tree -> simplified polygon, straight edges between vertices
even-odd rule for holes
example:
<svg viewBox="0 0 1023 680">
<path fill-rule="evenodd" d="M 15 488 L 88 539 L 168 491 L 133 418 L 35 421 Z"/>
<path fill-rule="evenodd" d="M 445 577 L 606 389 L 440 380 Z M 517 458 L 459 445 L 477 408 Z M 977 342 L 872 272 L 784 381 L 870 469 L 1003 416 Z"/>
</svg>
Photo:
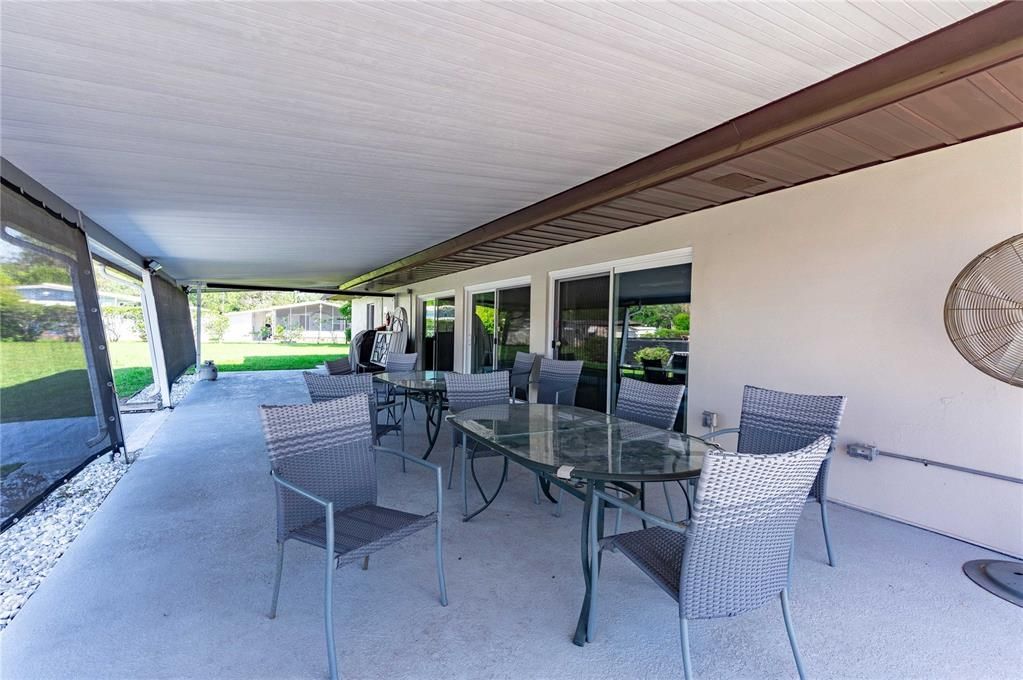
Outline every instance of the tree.
<svg viewBox="0 0 1023 680">
<path fill-rule="evenodd" d="M 210 340 L 217 342 L 221 342 L 229 325 L 229 320 L 226 315 L 218 312 L 213 312 L 206 318 L 205 329 Z"/>
<path fill-rule="evenodd" d="M 147 337 L 145 325 L 141 306 L 108 306 L 101 309 L 105 328 L 112 341 L 117 341 L 116 320 L 124 320 L 130 324 L 133 333 L 142 341 L 146 341 Z"/>
<path fill-rule="evenodd" d="M 475 308 L 475 314 L 480 320 L 489 335 L 493 336 L 495 315 L 493 307 L 478 305 Z"/>
</svg>

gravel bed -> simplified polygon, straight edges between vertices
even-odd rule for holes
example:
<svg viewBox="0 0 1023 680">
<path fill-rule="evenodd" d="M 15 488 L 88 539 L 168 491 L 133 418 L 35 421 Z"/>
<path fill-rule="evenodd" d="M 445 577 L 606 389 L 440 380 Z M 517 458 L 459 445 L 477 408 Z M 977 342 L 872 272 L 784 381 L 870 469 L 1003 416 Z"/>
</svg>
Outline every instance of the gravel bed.
<svg viewBox="0 0 1023 680">
<path fill-rule="evenodd" d="M 109 456 L 103 455 L 89 465 L 68 482 L 56 490 L 28 514 L 0 535 L 0 630 L 6 627 L 40 584 L 128 468 L 128 464 L 120 457 L 111 462 Z M 183 400 L 198 379 L 196 375 L 183 375 L 172 385 L 171 402 L 174 407 Z M 128 401 L 137 403 L 152 400 L 156 390 L 155 386 L 150 386 Z M 129 460 L 137 459 L 139 451 L 130 451 Z"/>
<path fill-rule="evenodd" d="M 0 631 L 10 622 L 56 563 L 129 466 L 119 459 L 113 462 L 105 455 L 94 461 L 66 484 L 56 490 L 39 505 L 0 536 Z"/>
<path fill-rule="evenodd" d="M 198 376 L 194 374 L 183 374 L 171 387 L 171 407 L 176 406 L 185 398 L 192 387 L 198 380 Z M 159 399 L 159 389 L 155 384 L 151 384 L 124 402 L 128 405 L 144 404 L 154 402 Z"/>
</svg>

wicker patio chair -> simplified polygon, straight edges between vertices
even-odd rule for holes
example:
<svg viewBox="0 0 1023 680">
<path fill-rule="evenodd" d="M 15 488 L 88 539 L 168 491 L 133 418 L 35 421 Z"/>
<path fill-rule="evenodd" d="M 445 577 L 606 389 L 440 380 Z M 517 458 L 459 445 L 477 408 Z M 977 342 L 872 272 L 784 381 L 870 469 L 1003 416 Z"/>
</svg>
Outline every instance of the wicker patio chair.
<svg viewBox="0 0 1023 680">
<path fill-rule="evenodd" d="M 330 375 L 312 371 L 304 371 L 303 376 L 312 402 L 317 403 L 351 396 L 364 393 L 372 395 L 373 389 L 372 375 L 366 374 Z"/>
<path fill-rule="evenodd" d="M 348 397 L 358 394 L 367 394 L 372 401 L 376 413 L 392 411 L 392 405 L 377 403 L 377 394 L 375 390 L 372 375 L 368 373 L 362 373 L 343 375 L 326 375 L 320 372 L 304 371 L 303 375 L 312 403 L 318 403 Z M 379 443 L 382 436 L 393 434 L 400 436 L 401 450 L 405 449 L 404 433 L 399 423 L 390 422 L 391 418 L 386 422 L 380 423 L 378 417 L 373 417 L 374 441 Z"/>
<path fill-rule="evenodd" d="M 524 401 L 528 401 L 528 393 L 531 376 L 537 355 L 533 353 L 520 352 L 516 352 L 514 362 L 510 372 L 509 379 L 510 388 L 512 397 L 520 398 Z"/>
<path fill-rule="evenodd" d="M 472 408 L 483 406 L 504 405 L 509 404 L 509 371 L 496 371 L 491 373 L 471 374 L 445 373 L 445 378 L 449 411 L 453 414 Z M 468 518 L 468 491 L 467 476 L 472 462 L 479 458 L 498 456 L 496 452 L 475 446 L 470 450 L 466 436 L 453 429 L 451 464 L 449 471 L 448 489 L 451 485 L 456 451 L 461 440 L 461 483 L 463 503 L 463 516 Z M 472 477 L 484 501 L 488 503 L 488 498 L 473 468 Z M 504 482 L 507 469 L 506 464 L 501 480 L 494 495 L 499 491 Z"/>
<path fill-rule="evenodd" d="M 537 380 L 537 404 L 553 404 L 574 405 L 579 381 L 584 362 L 580 360 L 556 360 L 541 356 L 539 374 Z M 540 504 L 541 481 L 539 474 L 537 474 L 534 495 L 534 502 Z M 559 488 L 559 500 L 555 510 L 555 515 L 560 516 L 562 508 L 560 500 L 562 492 Z M 528 402 L 528 393 L 526 398 Z"/>
<path fill-rule="evenodd" d="M 338 677 L 332 613 L 333 570 L 361 560 L 365 569 L 371 554 L 432 525 L 436 533 L 435 551 L 441 604 L 447 606 L 442 550 L 442 472 L 440 467 L 403 452 L 374 446 L 368 394 L 358 395 L 311 404 L 261 407 L 261 415 L 277 498 L 277 559 L 270 617 L 275 619 L 280 588 L 285 543 L 292 539 L 324 549 L 326 554 L 324 617 L 329 672 L 332 680 Z M 436 487 L 436 511 L 421 515 L 377 505 L 376 457 L 377 453 L 387 453 L 434 471 Z"/>
<path fill-rule="evenodd" d="M 669 430 L 673 429 L 686 386 L 679 384 L 656 384 L 628 378 L 622 378 L 619 391 L 615 415 L 620 418 L 653 426 L 662 429 Z"/>
<path fill-rule="evenodd" d="M 771 454 L 802 448 L 823 434 L 830 436 L 834 445 L 846 402 L 846 397 L 788 393 L 747 385 L 744 389 L 739 427 L 720 430 L 704 435 L 704 439 L 712 439 L 724 434 L 738 433 L 736 450 L 740 453 Z M 820 505 L 822 524 L 829 564 L 834 567 L 836 562 L 830 536 L 827 505 L 830 456 L 822 465 L 810 492 Z"/>
<path fill-rule="evenodd" d="M 381 389 L 378 395 L 378 403 L 381 409 L 387 412 L 386 426 L 401 429 L 403 417 L 408 407 L 408 395 L 406 390 L 392 385 L 388 385 Z M 384 372 L 391 373 L 407 373 L 415 371 L 419 353 L 399 353 L 389 352 L 385 360 Z M 398 415 L 397 409 L 399 396 L 401 400 L 401 416 Z M 404 451 L 404 437 L 402 433 L 402 448 Z"/>
<path fill-rule="evenodd" d="M 618 418 L 666 430 L 673 428 L 685 390 L 685 385 L 656 384 L 623 377 L 620 385 L 615 414 Z M 662 486 L 672 522 L 675 520 L 675 513 L 666 482 Z M 558 507 L 555 514 L 561 516 L 563 492 L 559 487 L 558 496 Z M 616 513 L 615 532 L 619 530 L 621 518 L 621 511 Z M 682 486 L 684 494 L 689 492 Z M 646 492 L 644 487 L 640 493 Z"/>
<path fill-rule="evenodd" d="M 677 384 L 658 384 L 622 377 L 617 400 L 615 415 L 620 418 L 665 430 L 672 430 L 685 392 L 685 385 Z M 662 487 L 671 519 L 675 522 L 675 513 L 668 488 L 668 483 L 663 483 Z M 615 533 L 620 528 L 621 512 L 616 515 Z M 688 499 L 688 490 L 680 482 L 679 484 Z"/>
<path fill-rule="evenodd" d="M 595 634 L 600 551 L 610 548 L 624 554 L 678 602 L 684 675 L 687 680 L 692 678 L 688 621 L 733 616 L 761 607 L 777 595 L 780 599 L 786 629 L 800 679 L 805 676 L 791 620 L 788 599 L 789 572 L 795 528 L 807 498 L 807 494 L 831 446 L 831 438 L 824 435 L 802 449 L 774 455 L 742 454 L 710 451 L 705 456 L 690 520 L 685 528 L 635 508 L 632 504 L 600 491 L 595 491 L 589 522 L 590 577 L 593 590 L 587 627 L 589 640 Z M 653 527 L 611 536 L 597 543 L 598 510 L 602 502 L 638 516 Z"/>
<path fill-rule="evenodd" d="M 576 361 L 558 360 L 542 357 L 537 382 L 537 404 L 553 404 L 574 405 L 580 377 L 584 362 L 580 360 Z"/>
<path fill-rule="evenodd" d="M 347 375 L 356 372 L 351 356 L 347 356 L 334 360 L 327 360 L 323 363 L 329 375 Z"/>
</svg>

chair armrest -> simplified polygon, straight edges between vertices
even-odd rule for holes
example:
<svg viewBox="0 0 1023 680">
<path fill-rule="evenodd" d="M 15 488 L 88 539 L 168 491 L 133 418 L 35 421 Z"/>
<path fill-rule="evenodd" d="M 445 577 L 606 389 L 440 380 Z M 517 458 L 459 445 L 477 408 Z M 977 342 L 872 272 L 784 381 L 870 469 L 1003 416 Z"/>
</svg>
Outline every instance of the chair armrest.
<svg viewBox="0 0 1023 680">
<path fill-rule="evenodd" d="M 682 533 L 686 532 L 686 527 L 669 521 L 657 516 L 639 509 L 625 499 L 621 499 L 610 495 L 598 490 L 594 490 L 594 497 L 604 502 L 625 512 L 630 513 L 649 523 L 675 532 Z"/>
<path fill-rule="evenodd" d="M 700 439 L 709 440 L 725 434 L 738 434 L 741 430 L 738 428 L 727 428 L 700 435 L 699 434 Z"/>
<path fill-rule="evenodd" d="M 560 395 L 563 393 L 570 393 L 568 392 L 576 393 L 578 389 L 578 385 L 575 386 L 555 391 L 555 404 L 558 405 L 560 404 Z"/>
<path fill-rule="evenodd" d="M 271 471 L 271 477 L 276 484 L 285 488 L 307 499 L 325 507 L 332 506 L 332 502 L 319 497 L 304 489 L 278 476 L 275 472 Z"/>
<path fill-rule="evenodd" d="M 398 450 L 380 446 L 373 446 L 374 451 L 386 453 L 394 455 L 413 463 L 439 472 L 442 469 L 439 465 L 429 462 L 416 455 Z"/>
<path fill-rule="evenodd" d="M 374 446 L 373 451 L 391 454 L 409 462 L 413 463 L 434 471 L 436 478 L 436 494 L 438 523 L 441 519 L 443 487 L 443 474 L 441 466 L 424 460 L 418 456 L 407 453 L 399 450 L 378 446 Z"/>
</svg>

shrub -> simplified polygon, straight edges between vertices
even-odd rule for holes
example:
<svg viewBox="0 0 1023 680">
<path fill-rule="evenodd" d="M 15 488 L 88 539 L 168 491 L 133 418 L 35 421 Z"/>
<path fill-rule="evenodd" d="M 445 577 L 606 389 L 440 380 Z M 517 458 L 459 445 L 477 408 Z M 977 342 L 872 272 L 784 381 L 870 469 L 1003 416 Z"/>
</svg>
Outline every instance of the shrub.
<svg viewBox="0 0 1023 680">
<path fill-rule="evenodd" d="M 207 334 L 212 341 L 221 342 L 229 325 L 229 318 L 224 314 L 214 313 L 209 315 L 205 325 Z"/>
<path fill-rule="evenodd" d="M 285 330 L 282 336 L 283 341 L 287 343 L 296 343 L 301 341 L 304 336 L 304 327 L 300 324 L 296 324 Z"/>
<path fill-rule="evenodd" d="M 673 328 L 683 335 L 689 335 L 690 331 L 690 314 L 687 312 L 682 312 L 674 316 L 673 321 Z"/>
<path fill-rule="evenodd" d="M 644 347 L 636 351 L 634 355 L 636 361 L 651 360 L 658 360 L 662 365 L 671 358 L 672 354 L 668 348 L 663 346 L 656 346 L 654 347 Z"/>
</svg>

